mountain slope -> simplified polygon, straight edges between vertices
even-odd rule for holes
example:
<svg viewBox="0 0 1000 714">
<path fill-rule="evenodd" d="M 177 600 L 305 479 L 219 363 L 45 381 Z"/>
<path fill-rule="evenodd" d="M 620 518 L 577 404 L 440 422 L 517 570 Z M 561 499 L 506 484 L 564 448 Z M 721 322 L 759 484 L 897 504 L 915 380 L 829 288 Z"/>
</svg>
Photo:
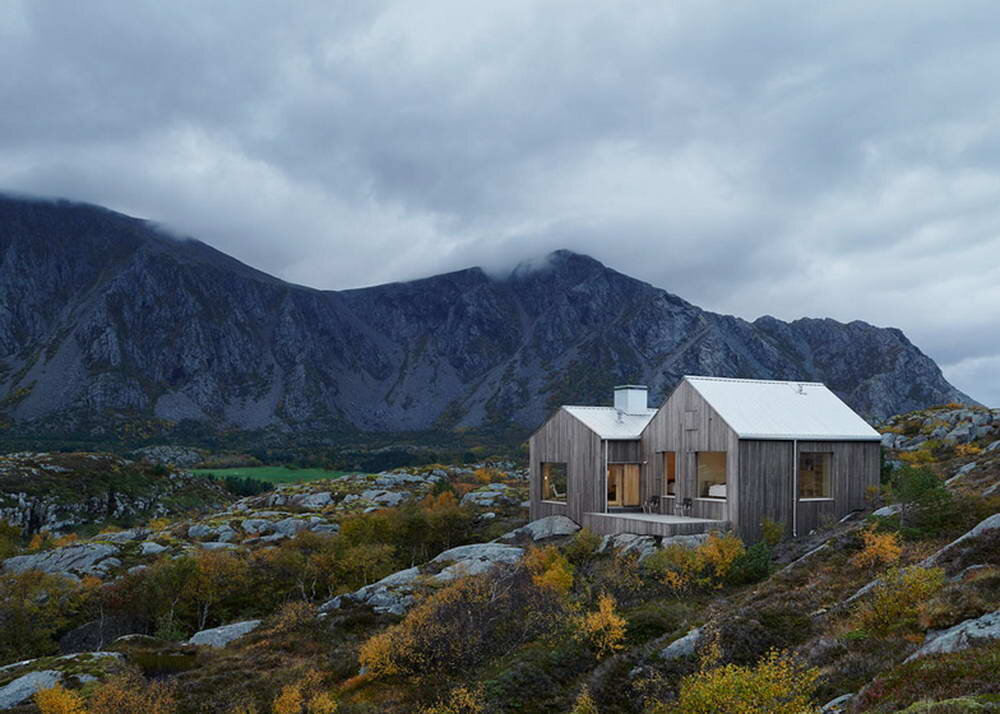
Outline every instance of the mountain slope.
<svg viewBox="0 0 1000 714">
<path fill-rule="evenodd" d="M 92 430 L 119 416 L 199 421 L 244 429 L 277 426 L 303 430 L 343 428 L 390 431 L 509 423 L 532 427 L 557 403 L 606 403 L 614 384 L 631 380 L 650 384 L 655 400 L 663 397 L 684 373 L 824 381 L 863 414 L 878 417 L 949 401 L 972 401 L 945 381 L 936 365 L 897 330 L 808 318 L 786 323 L 767 316 L 752 322 L 704 311 L 669 293 L 609 269 L 593 259 L 566 251 L 554 252 L 541 267 L 522 267 L 500 280 L 474 268 L 415 281 L 338 292 L 313 290 L 287 283 L 250 268 L 197 241 L 175 239 L 149 223 L 93 206 L 0 197 L 0 411 L 10 421 Z"/>
</svg>

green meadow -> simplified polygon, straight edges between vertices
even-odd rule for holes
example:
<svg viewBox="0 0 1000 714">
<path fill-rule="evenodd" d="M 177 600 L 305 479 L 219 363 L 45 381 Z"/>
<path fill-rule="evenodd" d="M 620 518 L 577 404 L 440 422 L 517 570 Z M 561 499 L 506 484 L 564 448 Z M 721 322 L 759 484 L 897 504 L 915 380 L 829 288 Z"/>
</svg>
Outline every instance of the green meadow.
<svg viewBox="0 0 1000 714">
<path fill-rule="evenodd" d="M 211 469 L 194 469 L 193 473 L 203 475 L 211 474 L 221 479 L 230 476 L 241 478 L 251 478 L 272 483 L 288 483 L 337 478 L 350 472 L 328 470 L 317 468 L 292 468 L 281 466 L 260 466 L 258 467 L 246 467 Z"/>
</svg>

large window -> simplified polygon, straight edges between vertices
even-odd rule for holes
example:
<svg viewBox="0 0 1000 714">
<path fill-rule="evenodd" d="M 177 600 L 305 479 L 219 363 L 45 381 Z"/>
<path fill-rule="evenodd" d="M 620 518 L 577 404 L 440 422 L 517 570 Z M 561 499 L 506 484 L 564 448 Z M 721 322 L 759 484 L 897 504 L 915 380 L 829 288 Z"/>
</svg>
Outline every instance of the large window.
<svg viewBox="0 0 1000 714">
<path fill-rule="evenodd" d="M 726 452 L 697 452 L 697 493 L 699 498 L 709 498 L 722 500 L 727 498 L 726 467 Z"/>
<path fill-rule="evenodd" d="M 676 452 L 671 451 L 663 452 L 663 461 L 664 485 L 663 494 L 669 496 L 676 496 Z"/>
<path fill-rule="evenodd" d="M 562 502 L 566 502 L 567 485 L 568 481 L 566 463 L 550 462 L 541 462 L 542 484 L 542 496 L 543 500 Z"/>
<path fill-rule="evenodd" d="M 832 453 L 826 452 L 800 452 L 799 460 L 798 498 L 803 499 L 827 499 L 832 498 L 831 487 L 831 469 Z"/>
</svg>

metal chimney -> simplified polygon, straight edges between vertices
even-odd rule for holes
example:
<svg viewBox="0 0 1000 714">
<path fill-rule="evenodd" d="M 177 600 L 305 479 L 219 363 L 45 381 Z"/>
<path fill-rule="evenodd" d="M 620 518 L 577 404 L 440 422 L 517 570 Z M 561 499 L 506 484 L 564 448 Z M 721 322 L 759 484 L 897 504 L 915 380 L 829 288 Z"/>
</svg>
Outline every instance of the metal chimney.
<svg viewBox="0 0 1000 714">
<path fill-rule="evenodd" d="M 648 388 L 644 385 L 622 385 L 614 387 L 614 407 L 620 412 L 633 415 L 644 414 L 648 411 Z"/>
</svg>

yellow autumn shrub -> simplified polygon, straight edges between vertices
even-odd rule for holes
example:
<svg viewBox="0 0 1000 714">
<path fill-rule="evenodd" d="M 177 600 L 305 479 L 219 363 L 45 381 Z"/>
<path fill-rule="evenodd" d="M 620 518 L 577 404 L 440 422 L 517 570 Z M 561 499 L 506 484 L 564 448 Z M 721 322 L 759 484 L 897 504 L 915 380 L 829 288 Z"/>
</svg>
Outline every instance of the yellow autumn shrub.
<svg viewBox="0 0 1000 714">
<path fill-rule="evenodd" d="M 916 623 L 921 604 L 944 586 L 946 580 L 944 571 L 939 568 L 910 567 L 905 569 L 892 568 L 885 573 L 870 595 L 857 606 L 852 620 L 856 626 L 866 631 L 880 636 L 909 627 Z"/>
<path fill-rule="evenodd" d="M 694 585 L 720 587 L 732 569 L 737 560 L 745 554 L 744 544 L 739 537 L 731 533 L 723 534 L 713 531 L 703 543 L 693 548 L 677 544 L 669 546 L 649 556 L 644 563 L 645 569 L 658 577 L 661 582 L 676 592 L 683 591 Z"/>
<path fill-rule="evenodd" d="M 808 668 L 797 665 L 787 653 L 771 650 L 753 668 L 731 664 L 687 676 L 681 681 L 677 703 L 672 708 L 658 710 L 677 712 L 681 714 L 807 714 L 818 710 L 810 703 L 820 672 L 815 668 Z"/>
<path fill-rule="evenodd" d="M 272 704 L 272 714 L 334 714 L 338 708 L 338 704 L 335 698 L 330 692 L 323 688 L 322 681 L 322 676 L 317 670 L 309 670 L 300 679 L 284 686 Z"/>
<path fill-rule="evenodd" d="M 96 688 L 89 698 L 87 708 L 90 714 L 174 714 L 177 708 L 173 685 L 163 682 L 148 682 L 136 672 L 128 672 L 110 678 Z"/>
<path fill-rule="evenodd" d="M 709 535 L 707 540 L 697 548 L 704 559 L 706 566 L 710 569 L 716 583 L 721 583 L 729 573 L 733 565 L 745 552 L 745 548 L 741 539 L 733 533 L 721 534 L 713 531 Z"/>
<path fill-rule="evenodd" d="M 559 549 L 554 546 L 550 545 L 539 548 L 531 548 L 524 557 L 524 564 L 532 575 L 532 580 L 538 587 L 550 589 L 555 592 L 563 595 L 569 592 L 573 584 L 573 567 Z"/>
<path fill-rule="evenodd" d="M 434 706 L 423 708 L 420 714 L 482 714 L 486 711 L 485 695 L 482 685 L 472 687 L 460 686 L 450 691 L 448 695 Z"/>
<path fill-rule="evenodd" d="M 873 526 L 861 531 L 860 535 L 863 545 L 862 549 L 851 557 L 850 562 L 858 568 L 874 569 L 879 566 L 887 566 L 897 564 L 902 554 L 902 542 L 897 532 L 877 532 Z"/>
<path fill-rule="evenodd" d="M 34 696 L 35 703 L 39 710 L 40 714 L 87 714 L 82 697 L 77 693 L 66 689 L 58 682 L 54 687 L 40 690 Z"/>
<path fill-rule="evenodd" d="M 602 658 L 612 654 L 617 651 L 623 649 L 626 632 L 626 620 L 617 613 L 615 600 L 610 594 L 604 593 L 599 597 L 597 610 L 586 613 L 578 622 L 578 631 L 580 638 L 587 642 L 598 658 Z"/>
<path fill-rule="evenodd" d="M 576 699 L 574 705 L 569 714 L 599 714 L 599 711 L 593 698 L 585 684 L 580 693 Z"/>
</svg>

